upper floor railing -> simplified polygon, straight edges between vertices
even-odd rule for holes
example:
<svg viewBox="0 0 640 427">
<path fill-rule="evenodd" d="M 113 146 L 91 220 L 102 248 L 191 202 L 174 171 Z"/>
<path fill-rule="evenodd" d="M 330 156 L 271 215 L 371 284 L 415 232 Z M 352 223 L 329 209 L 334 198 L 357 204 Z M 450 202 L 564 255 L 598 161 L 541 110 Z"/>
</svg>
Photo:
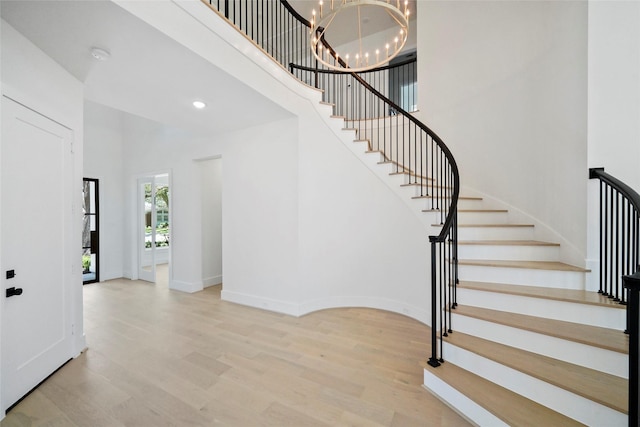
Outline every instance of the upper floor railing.
<svg viewBox="0 0 640 427">
<path fill-rule="evenodd" d="M 438 233 L 429 237 L 431 243 L 432 335 L 432 353 L 429 363 L 437 367 L 442 360 L 442 337 L 451 331 L 451 310 L 456 306 L 457 264 L 457 206 L 460 185 L 458 168 L 451 151 L 435 133 L 411 114 L 417 107 L 416 86 L 416 59 L 401 62 L 362 73 L 352 73 L 320 32 L 317 52 L 325 61 L 344 67 L 341 71 L 329 70 L 318 61 L 310 50 L 311 23 L 294 10 L 286 0 L 202 0 L 226 18 L 257 45 L 306 84 L 323 90 L 323 100 L 334 105 L 334 114 L 345 118 L 345 127 L 355 129 L 358 140 L 367 142 L 369 151 L 379 152 L 383 162 L 393 164 L 394 173 L 405 175 L 406 185 L 416 188 L 415 198 L 425 199 L 426 211 L 434 213 L 434 226 L 439 228 Z"/>
</svg>

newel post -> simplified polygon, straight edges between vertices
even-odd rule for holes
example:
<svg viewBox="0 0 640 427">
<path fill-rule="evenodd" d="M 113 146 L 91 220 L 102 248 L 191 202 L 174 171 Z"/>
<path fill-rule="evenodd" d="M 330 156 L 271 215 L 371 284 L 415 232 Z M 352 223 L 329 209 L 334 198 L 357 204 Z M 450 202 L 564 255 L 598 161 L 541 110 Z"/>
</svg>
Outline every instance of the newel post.
<svg viewBox="0 0 640 427">
<path fill-rule="evenodd" d="M 441 364 L 438 359 L 437 348 L 437 317 L 438 309 L 436 301 L 437 299 L 437 290 L 436 261 L 436 246 L 437 240 L 436 236 L 429 236 L 429 238 L 431 249 L 431 313 L 432 317 L 431 334 L 431 340 L 432 354 L 427 363 L 433 367 L 437 367 Z"/>
<path fill-rule="evenodd" d="M 640 417 L 638 409 L 640 405 L 638 375 L 640 359 L 640 341 L 639 337 L 640 315 L 640 270 L 632 275 L 623 277 L 623 282 L 624 286 L 628 291 L 628 299 L 629 321 L 628 329 L 629 335 L 629 382 L 628 425 L 631 427 L 638 427 L 640 423 Z"/>
</svg>

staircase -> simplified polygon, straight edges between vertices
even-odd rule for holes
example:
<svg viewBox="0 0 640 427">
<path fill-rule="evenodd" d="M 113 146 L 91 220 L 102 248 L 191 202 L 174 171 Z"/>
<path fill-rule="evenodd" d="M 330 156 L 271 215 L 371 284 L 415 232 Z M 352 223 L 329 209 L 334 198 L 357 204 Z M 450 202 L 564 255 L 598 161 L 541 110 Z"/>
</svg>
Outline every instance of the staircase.
<svg viewBox="0 0 640 427">
<path fill-rule="evenodd" d="M 481 197 L 471 194 L 459 199 L 459 284 L 457 288 L 457 307 L 453 312 L 453 332 L 444 338 L 442 353 L 445 362 L 438 368 L 424 366 L 424 384 L 427 389 L 445 401 L 474 423 L 481 425 L 585 425 L 604 426 L 627 425 L 628 403 L 628 337 L 624 332 L 626 321 L 625 307 L 595 292 L 584 291 L 587 270 L 560 262 L 560 244 L 534 240 L 534 224 L 512 223 L 508 210 L 492 206 Z M 346 126 L 342 117 L 331 116 L 333 125 L 342 129 L 345 144 L 414 210 L 431 233 L 440 226 L 438 210 L 431 209 L 430 198 L 416 194 L 411 182 L 413 171 L 387 159 L 380 151 L 372 150 L 370 140 L 358 138 L 357 131 Z"/>
<path fill-rule="evenodd" d="M 628 409 L 628 336 L 623 333 L 626 324 L 625 307 L 596 293 L 583 290 L 586 270 L 558 262 L 558 244 L 532 240 L 533 226 L 509 224 L 508 213 L 492 211 L 482 200 L 462 201 L 461 211 L 469 208 L 482 214 L 461 216 L 459 250 L 460 281 L 457 302 L 452 321 L 454 331 L 445 338 L 442 351 L 446 362 L 438 368 L 425 367 L 424 382 L 427 388 L 457 408 L 473 421 L 481 425 L 569 425 L 576 422 L 591 425 L 626 425 Z M 475 405 L 459 404 L 471 400 Z"/>
<path fill-rule="evenodd" d="M 211 7 L 231 22 L 302 81 L 323 89 L 325 97 L 332 93 L 344 101 L 347 93 L 365 90 L 366 96 L 352 96 L 347 102 L 349 109 L 323 101 L 318 108 L 321 116 L 353 153 L 376 175 L 387 184 L 424 224 L 427 236 L 438 236 L 442 248 L 452 239 L 458 243 L 457 257 L 460 283 L 453 292 L 457 305 L 443 330 L 453 329 L 442 340 L 439 357 L 445 361 L 438 367 L 424 366 L 424 386 L 473 422 L 480 425 L 627 425 L 628 415 L 629 338 L 623 333 L 626 319 L 624 307 L 598 294 L 584 291 L 587 270 L 560 262 L 560 247 L 557 243 L 536 241 L 534 224 L 514 223 L 508 210 L 492 205 L 477 194 L 461 194 L 457 206 L 448 202 L 456 200 L 458 173 L 453 157 L 444 143 L 431 131 L 358 77 L 343 73 L 344 85 L 309 61 L 301 49 L 281 53 L 277 41 L 253 36 L 255 19 L 242 19 L 241 2 L 238 17 L 235 6 L 209 0 Z M 273 34 L 300 33 L 291 40 L 304 46 L 308 40 L 309 22 L 293 11 L 287 1 L 269 4 L 270 10 L 290 14 L 289 26 Z M 440 249 L 447 272 L 445 284 L 453 277 L 450 258 L 454 252 Z M 339 114 L 362 110 L 365 116 L 345 118 Z M 399 113 L 393 116 L 376 117 L 391 111 Z M 338 57 L 330 46 L 325 46 L 337 61 Z M 415 167 L 419 159 L 425 159 L 425 166 Z M 439 233 L 446 220 L 446 233 Z"/>
</svg>

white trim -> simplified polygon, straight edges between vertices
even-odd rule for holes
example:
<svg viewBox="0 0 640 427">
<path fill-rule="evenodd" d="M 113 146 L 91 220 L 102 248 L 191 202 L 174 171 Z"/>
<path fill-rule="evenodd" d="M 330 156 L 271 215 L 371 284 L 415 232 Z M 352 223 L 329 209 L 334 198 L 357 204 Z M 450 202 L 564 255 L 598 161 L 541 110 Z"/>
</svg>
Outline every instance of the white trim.
<svg viewBox="0 0 640 427">
<path fill-rule="evenodd" d="M 221 300 L 232 302 L 239 304 L 259 308 L 265 310 L 277 312 L 298 317 L 300 314 L 298 305 L 294 303 L 246 294 L 238 292 L 230 291 L 222 289 L 221 294 Z"/>
<path fill-rule="evenodd" d="M 222 275 L 218 275 L 216 276 L 208 277 L 204 279 L 203 280 L 203 288 L 205 288 L 213 286 L 222 284 L 223 280 L 223 276 Z"/>
<path fill-rule="evenodd" d="M 169 289 L 189 293 L 194 293 L 203 290 L 202 282 L 196 282 L 192 283 L 175 280 L 170 280 L 169 285 Z"/>
<path fill-rule="evenodd" d="M 320 310 L 336 308 L 346 308 L 359 307 L 383 310 L 407 316 L 420 322 L 426 325 L 430 324 L 430 317 L 429 312 L 420 308 L 402 302 L 381 298 L 361 296 L 347 296 L 323 298 L 298 304 L 291 302 L 279 300 L 225 290 L 223 289 L 221 293 L 222 300 L 228 301 L 248 306 L 290 315 L 298 317 Z"/>
<path fill-rule="evenodd" d="M 300 304 L 299 309 L 300 315 L 307 314 L 316 311 L 333 308 L 358 307 L 362 307 L 383 310 L 401 314 L 416 320 L 426 325 L 430 325 L 430 312 L 421 308 L 399 301 L 376 297 L 362 296 L 335 296 L 304 302 Z"/>
</svg>

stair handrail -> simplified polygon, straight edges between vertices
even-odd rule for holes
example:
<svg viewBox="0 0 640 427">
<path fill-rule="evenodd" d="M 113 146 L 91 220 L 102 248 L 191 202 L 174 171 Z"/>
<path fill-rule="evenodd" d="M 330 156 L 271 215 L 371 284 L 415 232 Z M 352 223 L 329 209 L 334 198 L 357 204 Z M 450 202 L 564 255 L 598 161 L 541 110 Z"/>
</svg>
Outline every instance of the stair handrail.
<svg viewBox="0 0 640 427">
<path fill-rule="evenodd" d="M 362 84 L 369 91 L 383 101 L 388 104 L 398 113 L 404 116 L 423 130 L 433 138 L 446 156 L 451 165 L 454 178 L 453 187 L 452 199 L 447 217 L 445 219 L 439 234 L 434 236 L 429 236 L 430 239 L 433 238 L 435 242 L 444 242 L 454 222 L 455 215 L 457 211 L 457 205 L 459 197 L 459 171 L 454 157 L 451 151 L 437 134 L 421 121 L 374 88 L 357 73 L 346 71 L 340 71 L 325 69 L 319 69 L 293 64 L 289 64 L 289 68 L 313 72 L 328 74 L 340 73 L 345 74 L 349 74 Z M 379 68 L 390 68 L 388 66 Z"/>
<path fill-rule="evenodd" d="M 455 287 L 458 283 L 457 242 L 457 209 L 460 185 L 459 171 L 454 157 L 451 151 L 438 135 L 423 123 L 373 87 L 359 75 L 350 71 L 342 59 L 325 39 L 323 29 L 319 28 L 316 35 L 320 37 L 320 44 L 330 51 L 338 63 L 344 67 L 345 71 L 327 70 L 319 68 L 317 59 L 314 68 L 289 61 L 284 64 L 280 58 L 287 53 L 278 55 L 275 46 L 269 46 L 268 37 L 265 43 L 265 31 L 264 22 L 255 24 L 252 19 L 251 26 L 251 39 L 284 67 L 304 69 L 316 73 L 328 73 L 349 74 L 373 95 L 393 108 L 396 115 L 401 115 L 423 131 L 436 143 L 448 162 L 445 166 L 452 179 L 452 190 L 446 216 L 442 222 L 440 232 L 436 235 L 428 235 L 431 248 L 431 268 L 432 354 L 428 363 L 436 368 L 443 361 L 442 352 L 442 337 L 451 331 L 450 319 L 448 330 L 442 320 L 442 311 L 448 311 L 451 320 L 451 309 L 455 307 Z M 242 6 L 244 1 L 245 19 L 244 33 L 249 36 L 249 26 L 247 14 L 249 6 L 248 0 L 222 0 L 224 17 L 242 32 Z M 292 18 L 309 29 L 306 33 L 308 38 L 312 24 L 296 11 L 287 0 L 279 0 L 280 4 L 290 13 Z M 437 335 L 438 330 L 437 315 L 440 311 L 440 353 L 438 357 Z M 219 15 L 220 13 L 220 0 L 200 0 L 212 8 L 216 1 Z M 264 10 L 265 0 L 255 1 L 256 10 Z M 287 36 L 292 45 L 301 36 Z M 236 26 L 236 4 L 239 4 L 240 15 Z M 267 23 L 269 20 L 269 4 L 267 0 Z M 436 253 L 438 244 L 440 244 L 440 258 Z M 446 199 L 443 188 L 441 198 Z M 440 307 L 436 304 L 439 295 Z M 444 246 L 448 243 L 449 253 Z M 267 27 L 266 36 L 271 33 Z M 448 289 L 449 297 L 445 296 Z M 230 18 L 232 9 L 234 15 Z M 255 28 L 256 38 L 253 38 Z M 233 2 L 233 9 L 229 6 Z M 253 5 L 250 6 L 253 14 Z M 439 172 L 443 174 L 442 167 Z M 288 42 L 284 44 L 288 47 Z"/>
<path fill-rule="evenodd" d="M 625 332 L 629 334 L 629 377 L 628 426 L 636 426 L 640 424 L 639 404 L 640 322 L 640 194 L 624 182 L 605 172 L 603 168 L 590 168 L 589 179 L 600 179 L 600 283 L 598 292 L 627 306 L 627 328 Z M 618 274 L 623 282 L 618 289 Z M 616 273 L 614 283 L 614 264 Z M 619 234 L 622 227 L 623 235 Z M 625 289 L 628 295 L 625 299 Z"/>
<path fill-rule="evenodd" d="M 600 183 L 600 239 L 599 243 L 600 263 L 599 293 L 621 303 L 626 305 L 626 300 L 621 283 L 622 276 L 633 274 L 640 269 L 640 251 L 637 247 L 640 243 L 640 225 L 638 221 L 640 214 L 640 194 L 624 182 L 605 172 L 604 168 L 589 168 L 589 179 L 598 179 Z M 627 236 L 620 234 L 627 231 Z M 627 230 L 621 230 L 627 225 Z"/>
</svg>

